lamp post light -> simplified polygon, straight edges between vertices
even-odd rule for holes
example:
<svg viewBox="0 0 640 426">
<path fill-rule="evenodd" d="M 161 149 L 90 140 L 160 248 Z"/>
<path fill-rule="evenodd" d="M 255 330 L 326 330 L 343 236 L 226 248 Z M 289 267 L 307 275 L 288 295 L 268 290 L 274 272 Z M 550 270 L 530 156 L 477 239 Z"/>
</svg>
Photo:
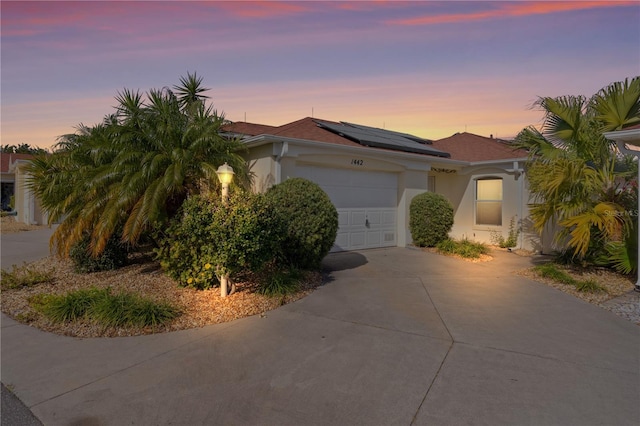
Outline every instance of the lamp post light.
<svg viewBox="0 0 640 426">
<path fill-rule="evenodd" d="M 233 168 L 225 162 L 225 163 L 218 168 L 216 172 L 222 186 L 222 201 L 223 205 L 227 205 L 229 185 L 232 182 L 234 174 Z M 221 297 L 226 297 L 229 293 L 228 289 L 230 281 L 229 276 L 226 272 L 225 274 L 220 277 L 220 281 Z M 232 286 L 232 292 L 233 290 L 233 283 Z"/>
<path fill-rule="evenodd" d="M 234 174 L 233 168 L 225 162 L 225 163 L 218 168 L 216 172 L 221 183 L 222 187 L 222 200 L 223 204 L 226 204 L 228 197 L 228 192 L 229 184 L 232 182 Z"/>
</svg>

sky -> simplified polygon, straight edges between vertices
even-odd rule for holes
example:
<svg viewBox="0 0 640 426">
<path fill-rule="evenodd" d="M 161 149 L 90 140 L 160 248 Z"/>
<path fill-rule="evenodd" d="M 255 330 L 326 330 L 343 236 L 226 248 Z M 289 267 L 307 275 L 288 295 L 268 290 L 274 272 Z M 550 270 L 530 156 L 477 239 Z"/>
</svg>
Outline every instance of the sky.
<svg viewBox="0 0 640 426">
<path fill-rule="evenodd" d="M 114 110 L 116 95 L 125 88 L 140 91 L 177 85 L 181 77 L 194 72 L 202 77 L 214 107 L 228 119 L 277 126 L 307 117 L 349 122 L 408 133 L 434 140 L 463 131 L 508 139 L 529 125 L 539 126 L 544 114 L 531 105 L 541 96 L 592 95 L 610 83 L 640 75 L 640 1 L 540 1 L 408 1 L 278 1 L 214 1 L 198 2 L 176 1 L 41 1 L 0 1 L 1 34 L 1 145 L 28 144 L 49 149 L 60 135 L 72 133 L 79 124 L 95 125 Z"/>
</svg>

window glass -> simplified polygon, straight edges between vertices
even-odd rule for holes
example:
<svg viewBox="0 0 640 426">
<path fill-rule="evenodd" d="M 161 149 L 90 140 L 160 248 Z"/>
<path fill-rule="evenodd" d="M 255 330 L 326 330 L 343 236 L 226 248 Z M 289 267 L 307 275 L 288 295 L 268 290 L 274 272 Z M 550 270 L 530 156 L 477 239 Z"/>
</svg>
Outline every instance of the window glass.
<svg viewBox="0 0 640 426">
<path fill-rule="evenodd" d="M 476 181 L 476 224 L 481 225 L 502 226 L 502 179 L 482 179 Z"/>
</svg>

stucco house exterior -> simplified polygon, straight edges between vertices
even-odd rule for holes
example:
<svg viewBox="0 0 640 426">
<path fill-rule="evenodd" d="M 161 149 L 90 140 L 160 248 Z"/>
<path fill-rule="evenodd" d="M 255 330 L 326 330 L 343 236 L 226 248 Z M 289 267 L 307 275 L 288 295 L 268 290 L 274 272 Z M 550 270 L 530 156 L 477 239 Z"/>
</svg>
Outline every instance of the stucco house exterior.
<svg viewBox="0 0 640 426">
<path fill-rule="evenodd" d="M 640 163 L 640 123 L 639 125 L 635 125 L 622 130 L 604 133 L 604 135 L 607 139 L 615 141 L 620 151 L 625 154 L 635 156 Z M 638 229 L 640 229 L 640 195 L 639 193 L 637 209 L 632 214 L 638 222 Z M 637 274 L 635 290 L 640 292 L 640 269 Z M 640 250 L 637 250 L 637 264 L 640 265 Z M 637 181 L 640 185 L 640 165 L 639 163 Z"/>
<path fill-rule="evenodd" d="M 29 154 L 24 154 L 2 153 L 0 157 L 1 168 L 2 202 L 2 210 L 9 210 L 9 200 L 11 196 L 15 196 L 15 203 L 16 221 L 28 224 L 47 224 L 48 218 L 41 208 L 39 201 L 26 185 L 27 177 L 25 167 L 33 159 L 33 155 Z"/>
<path fill-rule="evenodd" d="M 540 237 L 532 230 L 528 216 L 529 195 L 524 170 L 527 152 L 513 149 L 507 141 L 465 133 L 459 133 L 444 139 L 433 141 L 402 133 L 344 122 L 336 122 L 309 117 L 281 126 L 270 126 L 240 122 L 224 127 L 229 136 L 241 137 L 247 149 L 246 158 L 255 177 L 254 190 L 261 192 L 291 177 L 303 177 L 318 183 L 328 194 L 339 212 L 339 230 L 334 251 L 410 245 L 412 240 L 409 228 L 409 207 L 413 197 L 428 190 L 444 195 L 454 205 L 455 217 L 451 236 L 492 243 L 492 234 L 498 233 L 507 236 L 512 218 L 522 228 L 517 247 L 537 251 L 551 250 L 551 238 Z"/>
</svg>

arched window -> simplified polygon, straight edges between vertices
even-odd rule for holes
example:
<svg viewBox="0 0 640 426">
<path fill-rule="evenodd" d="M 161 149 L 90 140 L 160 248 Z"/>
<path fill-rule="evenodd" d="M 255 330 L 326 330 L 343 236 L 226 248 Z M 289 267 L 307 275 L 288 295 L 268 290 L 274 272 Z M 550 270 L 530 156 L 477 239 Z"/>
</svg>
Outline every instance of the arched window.
<svg viewBox="0 0 640 426">
<path fill-rule="evenodd" d="M 475 221 L 476 225 L 502 226 L 502 212 L 503 190 L 501 178 L 485 178 L 476 180 L 476 198 Z"/>
</svg>

